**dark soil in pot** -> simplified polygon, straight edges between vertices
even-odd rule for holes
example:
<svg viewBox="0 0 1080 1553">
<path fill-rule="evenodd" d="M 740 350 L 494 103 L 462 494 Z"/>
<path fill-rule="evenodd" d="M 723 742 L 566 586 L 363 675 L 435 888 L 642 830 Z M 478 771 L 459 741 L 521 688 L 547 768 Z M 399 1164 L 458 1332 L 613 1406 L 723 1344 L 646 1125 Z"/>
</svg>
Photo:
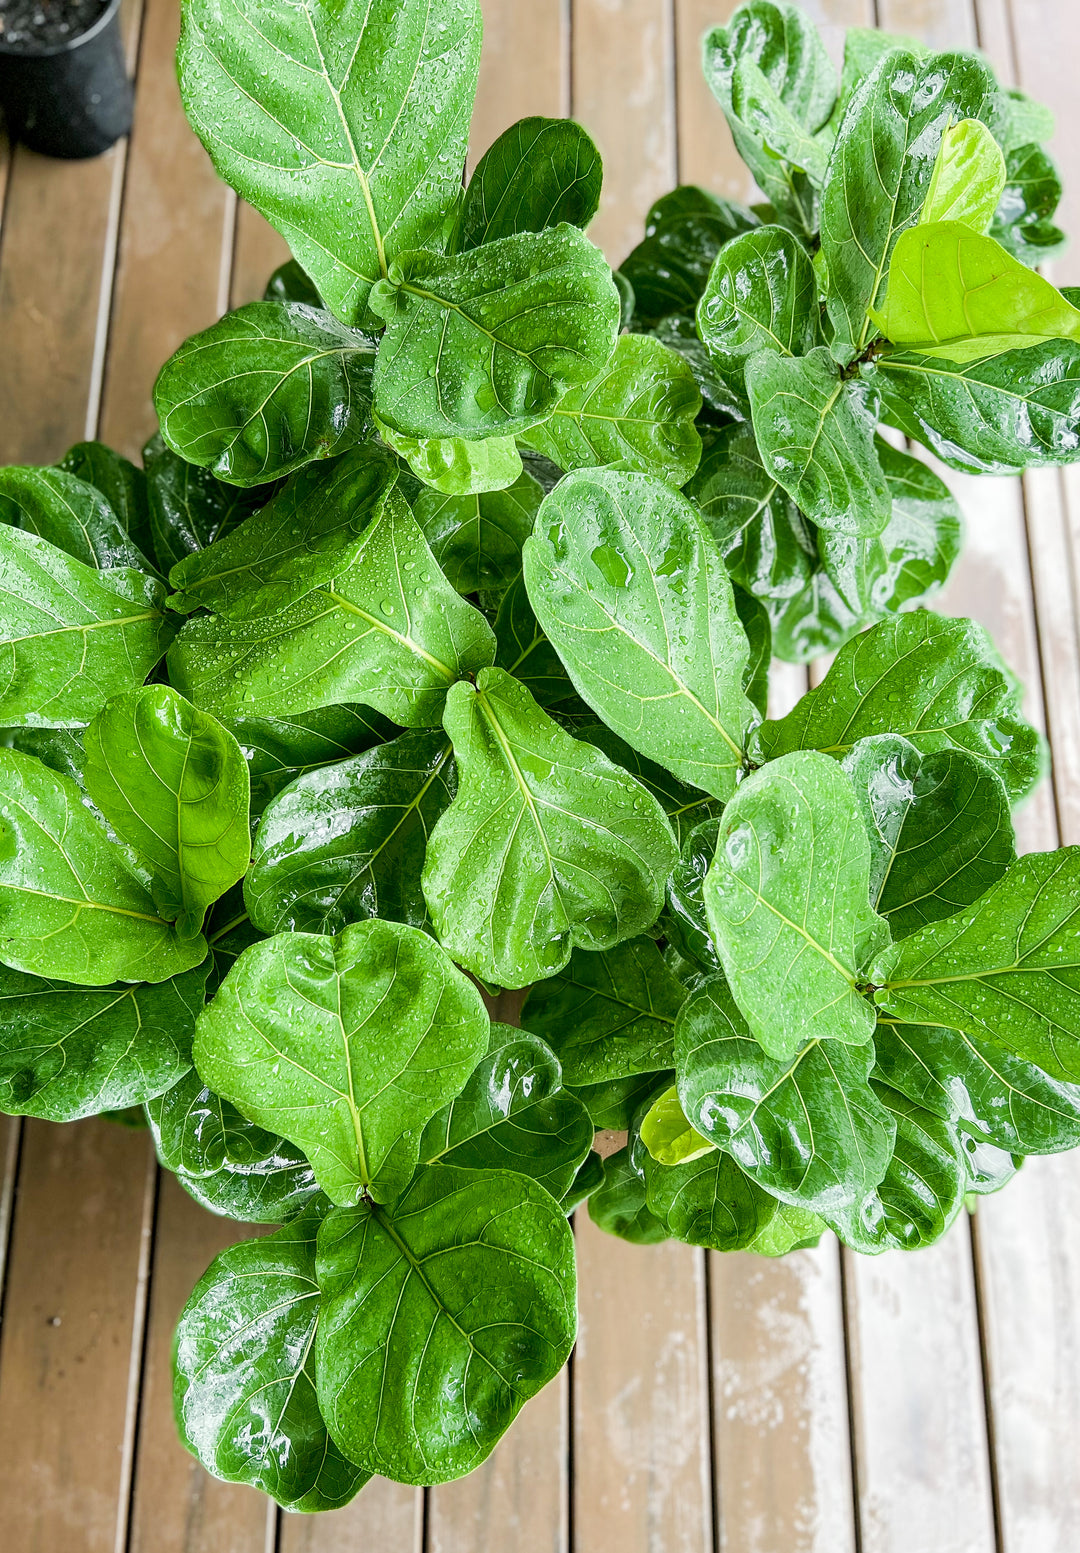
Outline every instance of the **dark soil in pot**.
<svg viewBox="0 0 1080 1553">
<path fill-rule="evenodd" d="M 63 44 L 87 31 L 107 9 L 107 0 L 0 0 L 0 42 L 8 48 L 28 52 L 33 52 Z"/>
<path fill-rule="evenodd" d="M 130 130 L 133 92 L 127 76 L 119 25 L 119 0 L 0 0 L 0 102 L 12 137 L 34 151 L 62 158 L 82 158 L 100 154 Z"/>
</svg>

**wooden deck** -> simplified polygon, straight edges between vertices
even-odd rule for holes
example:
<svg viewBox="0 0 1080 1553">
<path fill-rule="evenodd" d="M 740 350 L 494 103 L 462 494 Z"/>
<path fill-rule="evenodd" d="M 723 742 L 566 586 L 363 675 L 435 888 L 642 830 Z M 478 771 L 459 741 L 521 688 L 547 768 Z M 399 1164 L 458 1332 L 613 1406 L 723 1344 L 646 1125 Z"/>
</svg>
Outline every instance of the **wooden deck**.
<svg viewBox="0 0 1080 1553">
<path fill-rule="evenodd" d="M 376 1482 L 348 1509 L 323 1517 L 282 1516 L 256 1492 L 211 1481 L 174 1439 L 169 1367 L 172 1325 L 197 1276 L 239 1228 L 202 1212 L 155 1164 L 147 1137 L 100 1121 L 61 1127 L 0 1119 L 0 1256 L 7 1264 L 0 1357 L 0 1546 L 10 1553 L 672 1553 L 1075 1553 L 1080 1546 L 1080 1159 L 1036 1160 L 934 1250 L 859 1260 L 830 1242 L 777 1263 L 668 1245 L 640 1250 L 607 1238 L 579 1215 L 581 1336 L 570 1370 L 528 1408 L 489 1463 L 467 1480 L 426 1493 Z M 132 141 L 93 163 L 65 164 L 0 151 L 0 462 L 52 462 L 74 441 L 97 434 L 133 456 L 153 427 L 149 393 L 157 366 L 185 336 L 258 293 L 282 251 L 278 239 L 218 181 L 181 115 L 172 68 L 178 0 L 128 0 L 125 27 L 139 85 Z M 616 261 L 636 242 L 650 201 L 682 179 L 743 197 L 747 191 L 726 127 L 699 74 L 698 37 L 732 11 L 735 0 L 483 0 L 488 29 L 474 144 L 479 150 L 520 115 L 572 113 L 594 133 L 606 157 L 605 201 L 592 233 Z M 1080 674 L 1074 584 L 1080 560 L 1080 468 L 1012 481 L 949 479 L 968 513 L 968 547 L 942 609 L 981 618 L 1029 689 L 1029 715 L 1049 728 L 1056 768 L 1020 820 L 1023 850 L 1080 841 Z M 1053 105 L 1068 190 L 1062 223 L 1077 241 L 1054 278 L 1080 283 L 1080 3 L 1057 0 L 811 0 L 833 46 L 843 26 L 880 24 L 941 46 L 982 46 L 1003 76 Z M 806 688 L 804 671 L 778 674 L 785 702 Z"/>
</svg>

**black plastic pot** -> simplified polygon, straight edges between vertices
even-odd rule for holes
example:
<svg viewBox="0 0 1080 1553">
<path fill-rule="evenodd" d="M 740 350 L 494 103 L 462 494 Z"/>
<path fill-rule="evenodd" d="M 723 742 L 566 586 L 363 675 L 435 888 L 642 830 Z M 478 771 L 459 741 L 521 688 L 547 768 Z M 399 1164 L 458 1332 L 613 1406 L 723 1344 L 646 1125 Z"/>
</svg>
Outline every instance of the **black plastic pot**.
<svg viewBox="0 0 1080 1553">
<path fill-rule="evenodd" d="M 38 152 L 58 158 L 77 159 L 99 155 L 131 129 L 133 90 L 127 75 L 119 24 L 120 0 L 110 0 L 105 10 L 87 30 L 60 43 L 35 50 L 21 45 L 6 47 L 0 41 L 0 97 L 11 138 Z"/>
</svg>

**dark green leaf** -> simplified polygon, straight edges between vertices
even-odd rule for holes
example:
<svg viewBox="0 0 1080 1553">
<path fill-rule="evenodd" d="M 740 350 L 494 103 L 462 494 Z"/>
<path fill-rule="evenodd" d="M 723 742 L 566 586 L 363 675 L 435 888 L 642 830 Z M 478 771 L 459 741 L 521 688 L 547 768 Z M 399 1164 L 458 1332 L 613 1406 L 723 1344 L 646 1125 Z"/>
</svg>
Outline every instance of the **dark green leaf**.
<svg viewBox="0 0 1080 1553">
<path fill-rule="evenodd" d="M 101 493 L 124 529 L 144 557 L 153 558 L 154 552 L 150 523 L 148 491 L 145 473 L 123 456 L 100 442 L 87 441 L 74 444 L 59 462 L 58 467 L 91 485 Z"/>
<path fill-rule="evenodd" d="M 796 512 L 781 483 L 767 472 L 761 460 L 752 428 L 745 422 L 736 422 L 707 433 L 701 464 L 684 493 L 699 509 L 721 551 L 729 550 L 730 542 L 761 518 L 769 528 L 791 527 L 787 511 Z M 813 547 L 808 543 L 805 550 L 810 554 Z M 747 591 L 754 591 L 747 582 Z"/>
<path fill-rule="evenodd" d="M 760 224 L 751 210 L 692 186 L 682 186 L 656 202 L 647 216 L 645 240 L 628 256 L 619 269 L 634 291 L 636 324 L 650 326 L 672 314 L 692 315 L 704 290 L 713 261 L 723 244 Z"/>
<path fill-rule="evenodd" d="M 531 117 L 522 119 L 503 132 L 481 158 L 467 188 L 456 227 L 456 246 L 463 251 L 521 232 L 539 232 L 566 222 L 585 229 L 598 209 L 602 179 L 602 162 L 596 146 L 582 127 L 568 120 Z"/>
<path fill-rule="evenodd" d="M 746 635 L 750 651 L 743 677 L 744 689 L 748 699 L 763 719 L 767 713 L 769 675 L 772 653 L 772 631 L 769 613 L 764 604 L 746 589 L 736 585 L 732 590 L 737 613 Z"/>
<path fill-rule="evenodd" d="M 148 571 L 148 563 L 102 493 L 84 480 L 59 468 L 18 466 L 0 468 L 0 523 L 39 537 L 86 566 L 105 572 L 120 568 Z"/>
<path fill-rule="evenodd" d="M 274 302 L 295 302 L 321 310 L 325 309 L 326 305 L 317 288 L 305 271 L 295 260 L 291 259 L 280 265 L 271 274 L 264 291 L 262 300 Z"/>
<path fill-rule="evenodd" d="M 589 1216 L 600 1229 L 637 1245 L 652 1245 L 669 1238 L 666 1226 L 647 1208 L 645 1183 L 629 1163 L 628 1151 L 625 1147 L 605 1159 L 603 1169 L 603 1182 L 589 1199 Z"/>
<path fill-rule="evenodd" d="M 747 358 L 763 349 L 785 355 L 804 355 L 814 348 L 819 336 L 817 293 L 810 258 L 797 238 L 782 227 L 768 226 L 740 235 L 719 252 L 697 311 L 698 332 L 720 374 L 739 388 Z"/>
<path fill-rule="evenodd" d="M 689 1244 L 723 1252 L 748 1249 L 766 1229 L 778 1209 L 778 1200 L 755 1185 L 729 1156 L 715 1149 L 687 1163 L 673 1166 L 661 1165 L 648 1156 L 645 1161 L 646 1204 L 649 1211 L 674 1237 Z"/>
<path fill-rule="evenodd" d="M 147 1103 L 146 1112 L 160 1162 L 168 1170 L 191 1177 L 208 1177 L 223 1169 L 242 1171 L 258 1168 L 269 1153 L 280 1150 L 285 1140 L 251 1123 L 234 1106 L 211 1091 L 192 1068 L 179 1082 Z"/>
<path fill-rule="evenodd" d="M 657 765 L 634 750 L 585 708 L 587 715 L 564 723 L 575 736 L 595 746 L 642 784 L 662 806 L 670 822 L 677 844 L 681 847 L 688 833 L 705 818 L 719 814 L 722 808 L 720 802 L 698 789 L 683 783 L 663 767 Z M 556 706 L 553 715 L 562 717 L 562 709 Z"/>
<path fill-rule="evenodd" d="M 563 1212 L 569 1217 L 576 1209 L 589 1200 L 602 1185 L 604 1178 L 604 1159 L 595 1149 L 591 1149 L 576 1174 L 570 1188 L 559 1200 Z"/>
<path fill-rule="evenodd" d="M 576 698 L 573 686 L 557 653 L 539 627 L 528 598 L 524 577 L 519 574 L 509 585 L 501 601 L 493 627 L 497 643 L 496 664 L 518 679 L 543 707 L 552 707 Z"/>
<path fill-rule="evenodd" d="M 447 496 L 434 491 L 423 491 L 413 505 L 414 514 L 434 555 L 452 585 L 462 594 L 505 588 L 521 571 L 521 548 L 528 537 L 544 495 L 542 488 L 531 475 L 523 471 L 512 485 L 501 491 L 461 496 Z"/>
<path fill-rule="evenodd" d="M 595 1128 L 623 1131 L 628 1129 L 637 1110 L 660 1088 L 667 1088 L 674 1079 L 674 1072 L 635 1074 L 626 1078 L 573 1087 L 572 1092 L 584 1103 Z"/>
<path fill-rule="evenodd" d="M 278 1140 L 261 1159 L 248 1166 L 236 1168 L 225 1165 L 209 1176 L 193 1176 L 181 1171 L 176 1172 L 177 1181 L 193 1199 L 210 1212 L 245 1223 L 280 1224 L 287 1222 L 308 1205 L 319 1190 L 314 1174 L 302 1151 L 284 1140 Z"/>
<path fill-rule="evenodd" d="M 308 772 L 335 764 L 392 738 L 397 731 L 394 725 L 374 711 L 361 705 L 341 705 L 322 708 L 288 718 L 234 718 L 226 724 L 242 748 L 251 779 L 251 816 L 257 820 L 269 802 L 285 787 Z"/>
<path fill-rule="evenodd" d="M 1066 241 L 1065 235 L 1052 221 L 1061 197 L 1061 182 L 1055 165 L 1039 144 L 1027 143 L 1008 150 L 1006 158 L 1007 180 L 989 233 L 1016 258 L 1031 266 L 1042 264 L 1059 253 Z"/>
<path fill-rule="evenodd" d="M 142 450 L 146 472 L 153 552 L 165 573 L 186 557 L 223 537 L 252 512 L 267 503 L 278 488 L 276 483 L 244 489 L 217 479 L 212 473 L 177 456 L 157 434 Z"/>
<path fill-rule="evenodd" d="M 704 902 L 705 879 L 716 852 L 720 829 L 720 818 L 712 817 L 695 826 L 682 845 L 680 858 L 669 879 L 664 924 L 667 938 L 682 956 L 707 973 L 720 970 L 720 963 L 711 935 Z"/>
</svg>

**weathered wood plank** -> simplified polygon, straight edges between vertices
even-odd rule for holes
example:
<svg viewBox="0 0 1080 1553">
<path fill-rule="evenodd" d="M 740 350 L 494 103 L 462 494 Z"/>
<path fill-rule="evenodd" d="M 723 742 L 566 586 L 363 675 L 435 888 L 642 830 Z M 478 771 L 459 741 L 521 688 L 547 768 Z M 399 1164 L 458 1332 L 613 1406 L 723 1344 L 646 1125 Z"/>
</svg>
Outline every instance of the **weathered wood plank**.
<svg viewBox="0 0 1080 1553">
<path fill-rule="evenodd" d="M 266 284 L 274 270 L 291 257 L 288 246 L 261 214 L 241 200 L 237 206 L 235 238 L 229 299 L 229 307 L 234 308 L 262 297 Z"/>
<path fill-rule="evenodd" d="M 277 1553 L 369 1553 L 423 1553 L 424 1492 L 376 1478 L 344 1509 L 317 1515 L 282 1515 Z M 476 1549 L 497 1545 L 477 1542 Z"/>
<path fill-rule="evenodd" d="M 1080 235 L 1080 161 L 1077 154 L 1078 104 L 1076 90 L 1076 62 L 1080 55 L 1080 9 L 1069 0 L 1054 4 L 1051 0 L 1009 0 L 1013 23 L 1011 34 L 1016 54 L 1016 83 L 1052 109 L 1058 124 L 1049 148 L 1063 172 L 1064 195 L 1055 220 L 1074 240 Z M 1080 283 L 1080 248 L 1075 240 L 1062 256 L 1053 262 L 1053 278 L 1058 285 Z"/>
</svg>

